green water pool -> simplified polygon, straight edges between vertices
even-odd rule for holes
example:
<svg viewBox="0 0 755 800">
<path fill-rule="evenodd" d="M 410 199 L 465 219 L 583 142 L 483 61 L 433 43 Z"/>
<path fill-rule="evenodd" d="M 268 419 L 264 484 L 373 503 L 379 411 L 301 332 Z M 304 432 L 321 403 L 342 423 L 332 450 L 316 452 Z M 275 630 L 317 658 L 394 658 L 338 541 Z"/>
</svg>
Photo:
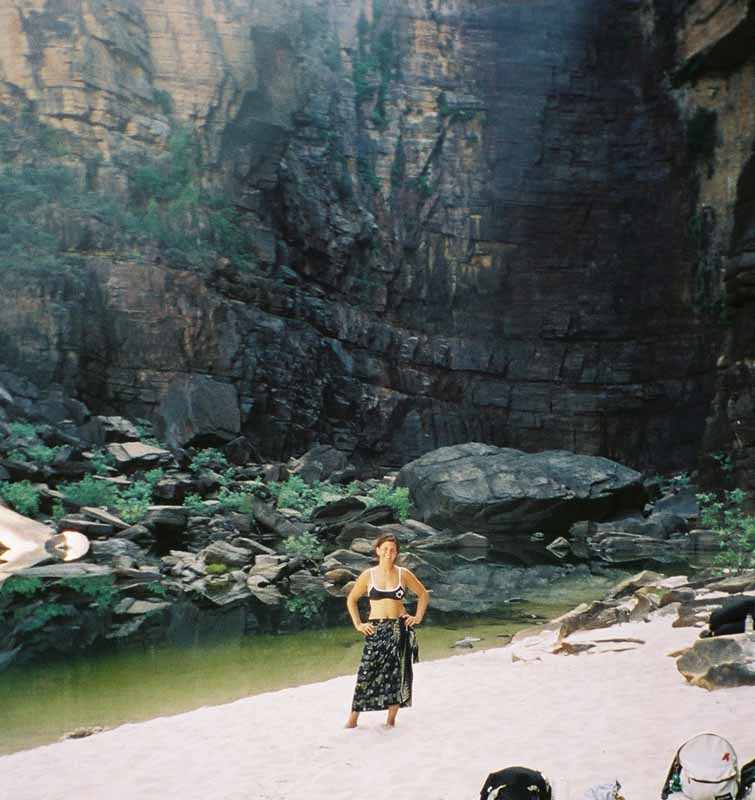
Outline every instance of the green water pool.
<svg viewBox="0 0 755 800">
<path fill-rule="evenodd" d="M 203 706 L 229 702 L 246 696 L 355 673 L 361 653 L 361 637 L 349 626 L 322 630 L 249 636 L 224 642 L 188 647 L 162 646 L 75 658 L 45 665 L 21 666 L 0 673 L 0 696 L 2 700 L 2 724 L 0 728 L 0 755 L 53 742 L 76 728 L 96 726 L 110 727 L 190 710 Z M 474 651 L 450 649 L 454 642 L 467 636 L 482 638 L 474 650 L 506 645 L 500 634 L 510 634 L 541 621 L 554 618 L 582 601 L 599 598 L 620 578 L 616 575 L 609 578 L 567 579 L 540 591 L 537 598 L 511 605 L 492 615 L 458 618 L 431 616 L 419 633 L 422 661 L 457 656 Z"/>
</svg>

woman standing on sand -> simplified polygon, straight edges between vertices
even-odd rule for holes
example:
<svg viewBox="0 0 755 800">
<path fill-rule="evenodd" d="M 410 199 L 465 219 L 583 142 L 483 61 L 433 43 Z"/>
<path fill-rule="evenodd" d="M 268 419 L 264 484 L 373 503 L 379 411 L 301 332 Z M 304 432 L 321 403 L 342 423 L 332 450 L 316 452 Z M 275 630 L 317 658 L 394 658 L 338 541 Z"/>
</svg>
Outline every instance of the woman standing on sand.
<svg viewBox="0 0 755 800">
<path fill-rule="evenodd" d="M 388 534 L 377 539 L 375 550 L 379 565 L 361 573 L 347 599 L 347 608 L 355 628 L 366 637 L 355 689 L 351 712 L 346 725 L 347 729 L 356 727 L 360 712 L 388 709 L 386 726 L 393 727 L 399 708 L 411 706 L 412 690 L 412 663 L 417 660 L 418 651 L 414 627 L 422 621 L 428 605 L 428 591 L 410 570 L 395 566 L 399 551 L 399 543 L 395 536 Z M 416 615 L 407 614 L 403 601 L 407 590 L 418 596 Z M 362 624 L 357 603 L 366 593 L 371 604 L 368 621 Z"/>
</svg>

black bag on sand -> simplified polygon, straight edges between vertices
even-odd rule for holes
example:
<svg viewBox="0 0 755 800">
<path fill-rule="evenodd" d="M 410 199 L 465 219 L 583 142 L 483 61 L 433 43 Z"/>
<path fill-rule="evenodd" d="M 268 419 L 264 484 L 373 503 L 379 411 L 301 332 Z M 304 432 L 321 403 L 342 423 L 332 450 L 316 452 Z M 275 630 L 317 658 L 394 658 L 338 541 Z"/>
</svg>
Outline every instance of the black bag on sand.
<svg viewBox="0 0 755 800">
<path fill-rule="evenodd" d="M 503 769 L 489 774 L 482 788 L 480 795 L 480 800 L 552 800 L 552 794 L 550 784 L 540 772 L 517 766 Z"/>
<path fill-rule="evenodd" d="M 724 635 L 744 632 L 744 626 L 746 617 L 751 614 L 755 619 L 755 597 L 747 596 L 738 596 L 728 600 L 724 605 L 711 613 L 708 624 L 712 636 Z"/>
<path fill-rule="evenodd" d="M 740 773 L 740 792 L 738 796 L 738 800 L 755 800 L 755 759 L 742 766 Z"/>
</svg>

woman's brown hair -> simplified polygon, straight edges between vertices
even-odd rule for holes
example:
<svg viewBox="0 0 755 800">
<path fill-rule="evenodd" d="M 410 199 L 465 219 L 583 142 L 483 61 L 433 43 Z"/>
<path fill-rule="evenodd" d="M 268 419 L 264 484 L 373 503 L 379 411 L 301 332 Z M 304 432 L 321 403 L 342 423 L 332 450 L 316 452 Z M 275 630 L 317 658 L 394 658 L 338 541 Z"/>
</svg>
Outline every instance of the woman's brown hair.
<svg viewBox="0 0 755 800">
<path fill-rule="evenodd" d="M 394 534 L 384 534 L 379 537 L 376 541 L 375 546 L 376 551 L 383 543 L 387 542 L 393 542 L 396 547 L 397 553 L 400 552 L 400 544 L 398 540 Z"/>
</svg>

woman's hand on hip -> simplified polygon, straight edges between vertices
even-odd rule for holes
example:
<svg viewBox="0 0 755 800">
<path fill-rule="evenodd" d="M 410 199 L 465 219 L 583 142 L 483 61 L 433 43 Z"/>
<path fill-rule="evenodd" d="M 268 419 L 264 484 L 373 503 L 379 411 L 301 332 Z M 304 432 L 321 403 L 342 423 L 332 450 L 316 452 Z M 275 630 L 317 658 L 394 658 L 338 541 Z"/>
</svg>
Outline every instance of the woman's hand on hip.
<svg viewBox="0 0 755 800">
<path fill-rule="evenodd" d="M 422 623 L 422 617 L 414 616 L 409 614 L 405 614 L 402 618 L 408 627 L 414 627 Z"/>
<path fill-rule="evenodd" d="M 356 626 L 356 630 L 366 636 L 371 636 L 374 632 L 374 626 L 369 622 L 361 623 Z"/>
</svg>

